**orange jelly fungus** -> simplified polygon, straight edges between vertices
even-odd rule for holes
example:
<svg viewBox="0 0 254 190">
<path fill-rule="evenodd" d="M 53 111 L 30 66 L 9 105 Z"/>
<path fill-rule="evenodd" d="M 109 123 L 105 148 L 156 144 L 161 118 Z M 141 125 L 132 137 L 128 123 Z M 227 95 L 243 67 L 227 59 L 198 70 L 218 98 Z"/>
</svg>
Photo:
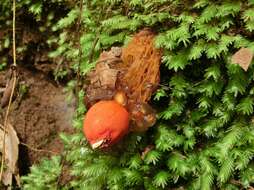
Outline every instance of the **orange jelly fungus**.
<svg viewBox="0 0 254 190">
<path fill-rule="evenodd" d="M 129 124 L 129 114 L 125 108 L 117 102 L 111 100 L 109 101 L 100 101 L 92 106 L 88 111 L 85 116 L 83 124 L 83 131 L 89 143 L 91 144 L 92 148 L 100 148 L 107 147 L 114 144 L 124 136 L 128 132 Z"/>
</svg>

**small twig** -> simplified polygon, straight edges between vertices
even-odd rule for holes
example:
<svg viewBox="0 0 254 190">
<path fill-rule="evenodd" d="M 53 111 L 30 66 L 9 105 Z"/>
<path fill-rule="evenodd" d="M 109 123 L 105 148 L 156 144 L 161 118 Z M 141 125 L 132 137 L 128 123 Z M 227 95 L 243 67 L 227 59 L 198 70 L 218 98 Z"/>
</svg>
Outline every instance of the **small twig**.
<svg viewBox="0 0 254 190">
<path fill-rule="evenodd" d="M 95 48 L 99 40 L 99 34 L 101 33 L 102 27 L 100 27 L 97 32 L 96 35 L 95 39 L 92 45 L 91 50 L 89 54 L 88 59 L 89 63 L 91 63 L 93 59 L 94 53 Z M 108 6 L 110 7 L 107 7 L 105 18 L 108 18 L 110 15 L 112 7 L 112 5 Z M 104 11 L 105 6 L 103 9 Z"/>
<path fill-rule="evenodd" d="M 62 152 L 60 159 L 60 164 L 61 168 L 60 173 L 57 180 L 57 189 L 60 184 L 63 173 L 63 169 L 66 163 L 66 156 L 67 152 L 65 153 L 66 152 Z"/>
<path fill-rule="evenodd" d="M 242 183 L 239 181 L 232 179 L 231 178 L 230 183 L 235 185 L 242 186 Z"/>
<path fill-rule="evenodd" d="M 43 149 L 38 149 L 31 146 L 25 143 L 21 142 L 20 143 L 20 144 L 25 146 L 29 149 L 36 152 L 44 152 L 54 154 L 59 154 L 59 152 L 52 151 Z"/>
<path fill-rule="evenodd" d="M 12 101 L 15 88 L 17 79 L 16 66 L 16 49 L 15 28 L 16 6 L 16 0 L 13 0 L 13 7 L 12 5 L 13 12 L 13 33 L 12 31 L 13 37 L 13 70 L 12 68 L 13 76 L 13 81 L 11 93 L 8 105 L 5 116 L 4 121 L 4 129 L 3 144 L 3 148 L 1 164 L 0 175 L 0 181 L 2 181 L 3 172 L 5 157 L 5 142 L 7 127 L 7 123 L 10 110 L 10 108 Z"/>
<path fill-rule="evenodd" d="M 99 32 L 96 34 L 96 37 L 92 45 L 91 50 L 89 54 L 89 59 L 88 57 L 89 63 L 91 63 L 93 59 L 94 53 L 95 48 L 99 40 L 98 34 Z"/>
<path fill-rule="evenodd" d="M 231 185 L 232 184 L 243 187 L 243 185 L 240 181 L 232 179 L 230 181 Z M 250 186 L 249 185 L 248 190 L 254 190 L 254 187 Z"/>
<path fill-rule="evenodd" d="M 77 99 L 76 100 L 78 104 L 78 96 L 80 88 L 79 84 L 80 82 L 81 75 L 80 71 L 80 67 L 82 60 L 82 49 L 80 41 L 81 35 L 81 31 L 82 17 L 83 4 L 83 0 L 80 0 L 79 14 L 78 21 L 77 29 L 78 37 L 77 36 L 78 41 L 79 57 L 78 61 L 77 78 L 76 91 L 77 95 Z"/>
</svg>

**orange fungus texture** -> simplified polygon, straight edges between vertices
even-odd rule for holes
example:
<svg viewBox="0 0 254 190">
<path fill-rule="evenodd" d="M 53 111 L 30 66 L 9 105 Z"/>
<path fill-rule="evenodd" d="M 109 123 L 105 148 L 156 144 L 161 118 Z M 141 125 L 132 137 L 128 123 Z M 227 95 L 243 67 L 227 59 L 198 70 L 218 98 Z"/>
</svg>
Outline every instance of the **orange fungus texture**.
<svg viewBox="0 0 254 190">
<path fill-rule="evenodd" d="M 129 120 L 129 114 L 125 108 L 121 105 L 114 101 L 110 100 L 111 101 L 100 101 L 92 106 L 88 111 L 84 119 L 83 127 L 83 131 L 87 139 L 93 148 L 103 147 L 107 147 L 115 143 L 123 137 L 128 132 Z"/>
</svg>

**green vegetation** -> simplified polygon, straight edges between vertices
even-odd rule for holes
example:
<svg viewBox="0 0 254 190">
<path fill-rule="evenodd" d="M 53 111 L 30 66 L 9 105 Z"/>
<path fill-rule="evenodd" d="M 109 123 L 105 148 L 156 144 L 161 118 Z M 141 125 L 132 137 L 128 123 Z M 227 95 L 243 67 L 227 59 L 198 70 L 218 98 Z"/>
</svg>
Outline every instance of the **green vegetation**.
<svg viewBox="0 0 254 190">
<path fill-rule="evenodd" d="M 33 166 L 30 174 L 22 178 L 23 189 L 27 190 L 62 189 L 99 190 L 108 189 L 113 190 L 138 189 L 156 190 L 163 189 L 225 189 L 230 190 L 247 188 L 254 184 L 254 123 L 252 122 L 254 101 L 254 68 L 252 64 L 246 73 L 239 65 L 231 64 L 231 57 L 240 47 L 246 47 L 254 51 L 254 0 L 240 0 L 236 1 L 222 0 L 215 1 L 205 0 L 185 1 L 175 0 L 100 0 L 84 1 L 80 7 L 80 1 L 68 1 L 60 0 L 40 1 L 20 0 L 17 6 L 17 11 L 20 15 L 18 22 L 22 23 L 22 18 L 29 17 L 35 28 L 45 41 L 40 46 L 44 45 L 48 51 L 48 55 L 59 66 L 55 73 L 55 78 L 60 79 L 71 74 L 84 78 L 86 73 L 92 68 L 100 52 L 114 45 L 123 45 L 130 40 L 131 34 L 145 27 L 150 27 L 158 34 L 155 43 L 157 47 L 163 49 L 163 54 L 161 71 L 161 87 L 154 96 L 152 104 L 158 110 L 158 123 L 144 134 L 129 134 L 124 140 L 110 151 L 105 152 L 91 150 L 82 134 L 82 121 L 85 110 L 83 103 L 84 91 L 78 91 L 79 103 L 73 123 L 78 132 L 73 135 L 60 135 L 66 145 L 63 156 L 42 162 L 39 166 Z M 11 41 L 10 32 L 4 32 L 11 29 L 11 5 L 9 0 L 3 0 L 0 4 L 0 37 L 0 60 L 11 59 L 9 54 Z M 61 160 L 65 160 L 72 179 L 64 184 L 59 183 L 59 176 L 61 172 Z M 32 45 L 18 40 L 18 50 L 23 54 L 27 54 Z M 142 158 L 142 153 L 150 144 L 154 147 Z M 75 86 L 76 79 L 74 77 L 70 86 Z M 0 61 L 0 71 L 4 62 Z"/>
</svg>

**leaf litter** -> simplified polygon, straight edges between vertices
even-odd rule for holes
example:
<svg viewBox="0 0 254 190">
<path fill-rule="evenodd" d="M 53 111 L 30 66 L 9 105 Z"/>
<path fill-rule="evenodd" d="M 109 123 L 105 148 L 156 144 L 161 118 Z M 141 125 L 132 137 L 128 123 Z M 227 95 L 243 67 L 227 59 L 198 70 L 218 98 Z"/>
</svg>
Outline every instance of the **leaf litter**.
<svg viewBox="0 0 254 190">
<path fill-rule="evenodd" d="M 3 154 L 3 151 L 5 151 L 5 160 L 6 168 L 4 171 L 2 180 L 3 184 L 7 186 L 11 186 L 13 177 L 14 176 L 16 180 L 18 186 L 20 186 L 20 178 L 18 169 L 17 164 L 19 152 L 19 144 L 20 142 L 16 132 L 12 125 L 8 122 L 7 121 L 5 140 L 5 150 L 3 150 L 4 131 L 1 127 L 0 132 L 0 150 Z"/>
<path fill-rule="evenodd" d="M 252 61 L 253 57 L 253 53 L 250 49 L 246 48 L 242 48 L 236 52 L 232 57 L 232 63 L 240 65 L 240 67 L 241 67 L 246 71 L 247 71 Z"/>
</svg>

